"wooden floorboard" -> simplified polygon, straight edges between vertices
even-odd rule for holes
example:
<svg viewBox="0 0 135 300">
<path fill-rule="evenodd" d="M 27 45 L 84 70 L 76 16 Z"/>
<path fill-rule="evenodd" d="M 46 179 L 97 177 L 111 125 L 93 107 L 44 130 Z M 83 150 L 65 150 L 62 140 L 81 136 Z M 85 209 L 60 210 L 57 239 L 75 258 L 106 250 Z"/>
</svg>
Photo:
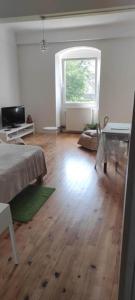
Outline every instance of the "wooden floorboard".
<svg viewBox="0 0 135 300">
<path fill-rule="evenodd" d="M 95 154 L 81 148 L 77 145 L 78 135 L 72 134 L 46 135 L 42 134 L 25 138 L 26 143 L 40 145 L 44 148 L 48 170 L 48 174 L 44 181 L 45 185 L 56 188 L 56 190 L 35 216 L 32 221 L 27 224 L 23 224 L 15 223 L 14 225 L 20 260 L 19 266 L 15 267 L 11 255 L 11 249 L 8 231 L 1 235 L 0 240 L 0 299 L 5 300 L 117 300 L 119 260 L 122 218 L 124 183 L 124 168 L 120 169 L 120 172 L 116 173 L 114 167 L 110 166 L 108 169 L 108 175 L 104 175 L 100 169 L 97 173 L 94 168 L 95 158 Z"/>
</svg>

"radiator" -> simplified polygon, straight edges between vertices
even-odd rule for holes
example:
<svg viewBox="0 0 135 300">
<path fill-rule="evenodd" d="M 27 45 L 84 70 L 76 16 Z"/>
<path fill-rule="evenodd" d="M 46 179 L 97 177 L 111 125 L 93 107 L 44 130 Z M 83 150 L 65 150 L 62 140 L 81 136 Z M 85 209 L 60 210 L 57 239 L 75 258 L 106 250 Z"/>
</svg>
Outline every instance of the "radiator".
<svg viewBox="0 0 135 300">
<path fill-rule="evenodd" d="M 66 111 L 66 130 L 69 131 L 82 131 L 87 123 L 97 122 L 97 110 L 89 108 L 67 108 Z"/>
</svg>

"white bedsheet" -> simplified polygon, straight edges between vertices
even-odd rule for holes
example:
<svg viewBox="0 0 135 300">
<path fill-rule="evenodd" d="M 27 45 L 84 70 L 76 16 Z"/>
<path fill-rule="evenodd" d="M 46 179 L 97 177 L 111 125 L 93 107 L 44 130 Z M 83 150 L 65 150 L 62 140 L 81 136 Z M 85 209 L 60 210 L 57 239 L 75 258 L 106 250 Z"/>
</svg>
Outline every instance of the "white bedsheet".
<svg viewBox="0 0 135 300">
<path fill-rule="evenodd" d="M 8 203 L 10 201 L 20 192 L 32 181 L 36 178 L 42 175 L 44 176 L 47 172 L 44 154 L 42 148 L 38 146 L 24 145 L 7 144 L 3 143 L 5 144 L 0 144 L 0 202 Z"/>
</svg>

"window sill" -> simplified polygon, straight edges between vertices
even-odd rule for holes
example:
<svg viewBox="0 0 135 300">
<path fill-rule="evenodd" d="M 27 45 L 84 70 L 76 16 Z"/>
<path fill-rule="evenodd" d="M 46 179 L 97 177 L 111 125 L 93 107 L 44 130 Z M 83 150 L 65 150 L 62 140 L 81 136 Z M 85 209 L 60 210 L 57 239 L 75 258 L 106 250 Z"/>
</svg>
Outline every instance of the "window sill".
<svg viewBox="0 0 135 300">
<path fill-rule="evenodd" d="M 91 104 L 93 103 L 65 103 L 64 106 L 65 110 L 67 108 L 79 108 L 77 109 L 82 108 L 87 108 L 91 109 L 91 108 L 95 109 L 99 106 L 97 106 L 97 103 L 95 103 Z"/>
</svg>

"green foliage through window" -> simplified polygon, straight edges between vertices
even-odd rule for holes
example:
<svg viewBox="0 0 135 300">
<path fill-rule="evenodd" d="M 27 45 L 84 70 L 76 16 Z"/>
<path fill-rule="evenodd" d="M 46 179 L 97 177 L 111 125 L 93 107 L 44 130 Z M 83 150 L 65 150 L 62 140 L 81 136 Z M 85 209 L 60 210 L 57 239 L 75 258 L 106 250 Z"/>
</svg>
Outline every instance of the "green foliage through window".
<svg viewBox="0 0 135 300">
<path fill-rule="evenodd" d="M 83 102 L 81 103 L 95 101 L 96 95 L 96 59 L 66 59 L 68 60 L 64 60 L 64 72 L 65 94 L 66 102 L 75 102 L 73 103 L 79 102 Z"/>
</svg>

